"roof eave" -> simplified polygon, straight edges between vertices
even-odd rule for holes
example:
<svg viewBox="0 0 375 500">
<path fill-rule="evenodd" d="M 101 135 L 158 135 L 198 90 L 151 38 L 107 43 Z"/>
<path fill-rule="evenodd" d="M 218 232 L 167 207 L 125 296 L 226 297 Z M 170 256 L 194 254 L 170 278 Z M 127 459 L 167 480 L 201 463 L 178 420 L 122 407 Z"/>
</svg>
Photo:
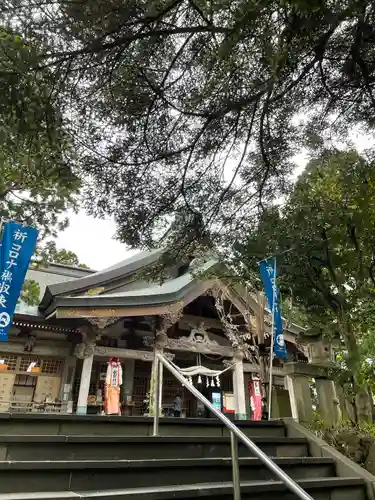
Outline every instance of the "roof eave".
<svg viewBox="0 0 375 500">
<path fill-rule="evenodd" d="M 108 271 L 105 270 L 88 276 L 79 278 L 65 282 L 47 286 L 43 297 L 38 308 L 44 312 L 48 309 L 53 298 L 60 295 L 78 293 L 87 289 L 99 287 L 121 278 L 125 278 L 137 272 L 142 268 L 148 266 L 157 260 L 163 251 L 163 249 L 159 249 L 147 255 L 145 255 L 137 261 L 133 261 L 129 264 L 121 266 L 117 268 L 112 268 Z"/>
</svg>

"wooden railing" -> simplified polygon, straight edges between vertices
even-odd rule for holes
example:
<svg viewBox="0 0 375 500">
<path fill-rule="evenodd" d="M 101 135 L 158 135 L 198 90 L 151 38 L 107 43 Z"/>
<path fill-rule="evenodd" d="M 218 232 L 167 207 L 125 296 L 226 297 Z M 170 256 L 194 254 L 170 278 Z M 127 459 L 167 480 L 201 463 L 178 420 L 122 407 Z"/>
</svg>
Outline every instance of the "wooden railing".
<svg viewBox="0 0 375 500">
<path fill-rule="evenodd" d="M 30 412 L 53 413 L 58 413 L 67 412 L 67 403 L 55 402 L 49 402 L 21 401 L 13 400 L 11 401 L 0 401 L 0 413 L 17 412 L 27 413 Z"/>
</svg>

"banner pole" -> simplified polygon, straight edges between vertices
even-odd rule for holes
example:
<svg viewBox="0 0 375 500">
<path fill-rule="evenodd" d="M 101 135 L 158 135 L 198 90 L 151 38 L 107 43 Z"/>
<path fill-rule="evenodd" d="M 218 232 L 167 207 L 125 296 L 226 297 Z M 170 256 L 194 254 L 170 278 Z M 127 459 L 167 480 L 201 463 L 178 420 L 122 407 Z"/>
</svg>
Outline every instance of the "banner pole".
<svg viewBox="0 0 375 500">
<path fill-rule="evenodd" d="M 9 219 L 1 218 L 0 221 L 0 239 L 1 237 L 1 236 L 4 224 L 9 221 L 7 220 Z"/>
<path fill-rule="evenodd" d="M 274 341 L 275 312 L 276 294 L 276 273 L 277 269 L 276 264 L 276 256 L 274 259 L 274 272 L 273 293 L 272 314 L 271 337 L 270 359 L 269 362 L 269 380 L 268 403 L 268 420 L 271 420 L 272 396 L 272 385 L 273 373 Z"/>
</svg>

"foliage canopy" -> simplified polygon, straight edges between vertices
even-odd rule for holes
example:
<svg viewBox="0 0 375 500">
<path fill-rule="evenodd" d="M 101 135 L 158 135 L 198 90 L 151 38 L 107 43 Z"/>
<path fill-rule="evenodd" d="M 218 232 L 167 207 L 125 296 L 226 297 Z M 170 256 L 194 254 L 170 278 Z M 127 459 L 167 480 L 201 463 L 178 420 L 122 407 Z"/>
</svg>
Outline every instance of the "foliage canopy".
<svg viewBox="0 0 375 500">
<path fill-rule="evenodd" d="M 95 215 L 116 217 L 119 239 L 133 246 L 149 246 L 162 236 L 184 247 L 197 238 L 212 242 L 228 237 L 232 242 L 238 232 L 245 231 L 254 217 L 268 202 L 288 192 L 293 156 L 301 145 L 329 127 L 343 132 L 348 124 L 359 123 L 372 127 L 374 122 L 375 4 L 364 0 L 150 0 L 100 0 L 83 2 L 71 0 L 1 0 L 2 18 L 17 28 L 23 37 L 38 48 L 37 60 L 32 67 L 36 76 L 47 73 L 53 78 L 53 96 L 58 98 L 67 119 L 66 127 L 79 153 L 77 164 L 85 176 L 88 208 Z"/>
<path fill-rule="evenodd" d="M 373 333 L 375 311 L 373 305 L 375 290 L 375 228 L 374 224 L 375 204 L 375 166 L 373 160 L 360 155 L 355 151 L 325 150 L 310 161 L 305 171 L 299 178 L 291 195 L 285 205 L 279 210 L 274 208 L 265 213 L 258 228 L 253 231 L 245 242 L 237 247 L 238 256 L 251 268 L 255 269 L 257 257 L 289 249 L 291 251 L 279 254 L 280 281 L 285 293 L 293 297 L 295 302 L 302 305 L 307 314 L 311 328 L 309 333 L 339 339 L 342 343 L 343 358 L 353 374 L 358 374 L 365 369 L 369 372 L 370 364 L 361 362 L 374 358 L 374 345 L 370 338 Z"/>
<path fill-rule="evenodd" d="M 79 181 L 73 173 L 68 160 L 70 142 L 63 128 L 61 115 L 58 107 L 51 97 L 52 81 L 48 72 L 35 74 L 30 68 L 37 59 L 36 51 L 15 34 L 0 27 L 0 86 L 2 97 L 0 105 L 0 163 L 1 167 L 0 186 L 0 216 L 6 219 L 11 219 L 37 226 L 43 239 L 46 235 L 54 235 L 68 223 L 60 217 L 68 207 L 74 206 L 74 197 L 79 187 Z"/>
<path fill-rule="evenodd" d="M 62 251 L 58 252 L 53 243 L 47 243 L 44 247 L 42 242 L 46 236 L 53 236 L 66 227 L 68 221 L 63 215 L 67 208 L 75 208 L 80 181 L 73 172 L 71 163 L 72 143 L 64 128 L 59 104 L 55 99 L 53 93 L 53 74 L 47 71 L 35 73 L 32 69 L 38 59 L 37 46 L 28 43 L 10 29 L 0 26 L 0 86 L 2 98 L 0 104 L 0 217 L 3 221 L 11 219 L 37 227 L 39 231 L 39 257 L 60 261 L 68 259 L 71 264 L 79 261 L 71 252 Z M 39 302 L 39 284 L 33 280 L 26 280 L 20 298 L 31 306 Z"/>
</svg>

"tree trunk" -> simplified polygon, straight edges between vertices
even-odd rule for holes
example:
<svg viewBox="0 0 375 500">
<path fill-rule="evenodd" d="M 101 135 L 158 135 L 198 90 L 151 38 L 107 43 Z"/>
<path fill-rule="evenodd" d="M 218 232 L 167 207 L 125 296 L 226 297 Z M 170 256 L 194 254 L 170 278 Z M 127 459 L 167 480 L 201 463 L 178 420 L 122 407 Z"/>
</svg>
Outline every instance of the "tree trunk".
<svg viewBox="0 0 375 500">
<path fill-rule="evenodd" d="M 368 387 L 364 387 L 358 383 L 357 371 L 360 364 L 360 357 L 357 343 L 350 324 L 347 319 L 345 312 L 341 311 L 339 318 L 339 322 L 341 326 L 346 348 L 348 352 L 347 365 L 351 373 L 352 377 L 353 390 L 354 394 L 353 402 L 355 419 L 355 423 L 357 424 L 361 422 L 367 423 L 372 422 L 373 406 Z"/>
<path fill-rule="evenodd" d="M 372 423 L 372 413 L 373 415 L 372 403 L 367 388 L 358 388 L 358 392 L 356 392 L 355 401 L 356 410 L 358 422 L 357 423 Z"/>
</svg>

